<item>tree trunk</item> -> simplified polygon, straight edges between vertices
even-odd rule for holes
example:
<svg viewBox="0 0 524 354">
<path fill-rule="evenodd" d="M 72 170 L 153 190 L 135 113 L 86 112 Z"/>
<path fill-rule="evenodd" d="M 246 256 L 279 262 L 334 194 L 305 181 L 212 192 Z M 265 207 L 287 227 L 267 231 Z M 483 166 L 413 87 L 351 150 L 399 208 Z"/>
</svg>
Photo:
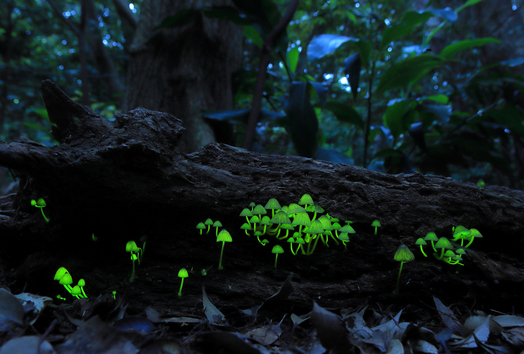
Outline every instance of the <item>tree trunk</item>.
<svg viewBox="0 0 524 354">
<path fill-rule="evenodd" d="M 178 146 L 179 150 L 185 152 L 195 151 L 206 144 L 215 141 L 212 128 L 206 124 L 202 116 L 202 111 L 209 110 L 231 109 L 233 104 L 232 87 L 232 73 L 240 67 L 242 51 L 242 28 L 228 21 L 201 17 L 186 26 L 174 29 L 153 30 L 164 18 L 184 9 L 231 5 L 230 0 L 221 0 L 151 1 L 143 1 L 138 28 L 132 48 L 132 54 L 128 72 L 128 90 L 124 107 L 125 111 L 139 106 L 173 114 L 182 119 L 186 134 Z"/>
</svg>

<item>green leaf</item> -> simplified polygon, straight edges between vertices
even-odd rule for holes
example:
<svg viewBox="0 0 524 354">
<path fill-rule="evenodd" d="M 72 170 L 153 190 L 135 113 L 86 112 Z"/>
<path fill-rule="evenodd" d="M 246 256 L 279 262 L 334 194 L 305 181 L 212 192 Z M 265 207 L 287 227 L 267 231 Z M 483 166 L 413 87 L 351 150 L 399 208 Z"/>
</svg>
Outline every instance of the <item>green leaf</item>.
<svg viewBox="0 0 524 354">
<path fill-rule="evenodd" d="M 440 95 L 435 95 L 423 97 L 424 100 L 429 100 L 444 104 L 447 104 L 449 101 L 449 97 L 443 94 L 438 94 Z"/>
<path fill-rule="evenodd" d="M 420 13 L 416 11 L 407 11 L 402 18 L 399 23 L 385 28 L 382 34 L 382 39 L 380 44 L 380 48 L 384 48 L 385 46 L 389 45 L 389 43 L 399 39 L 413 32 L 413 29 L 420 24 L 425 22 L 434 15 L 429 11 Z"/>
<path fill-rule="evenodd" d="M 316 94 L 319 103 L 322 108 L 325 104 L 327 96 L 327 87 L 325 86 L 321 83 L 309 80 L 306 82 L 308 83 L 308 87 L 307 88 L 309 96 L 312 97 L 314 92 L 314 94 Z M 312 87 L 315 90 L 311 90 Z"/>
<path fill-rule="evenodd" d="M 451 105 L 439 105 L 423 104 L 418 107 L 422 110 L 426 112 L 438 119 L 439 124 L 443 124 L 448 123 L 452 112 L 452 108 Z M 424 121 L 426 127 L 429 126 L 430 121 Z"/>
<path fill-rule="evenodd" d="M 252 26 L 244 26 L 243 33 L 245 37 L 253 42 L 256 46 L 261 47 L 262 47 L 263 43 L 263 40 L 258 31 Z"/>
<path fill-rule="evenodd" d="M 362 65 L 367 69 L 369 69 L 370 65 L 370 56 L 372 45 L 372 43 L 370 42 L 359 40 L 354 44 L 358 51 L 359 52 Z"/>
<path fill-rule="evenodd" d="M 377 87 L 376 93 L 378 94 L 393 88 L 400 88 L 416 82 L 430 71 L 435 68 L 441 65 L 442 63 L 441 59 L 431 54 L 420 54 L 422 55 L 408 58 L 392 65 L 382 76 Z"/>
<path fill-rule="evenodd" d="M 511 132 L 516 133 L 522 137 L 524 134 L 524 126 L 522 123 L 524 120 L 524 115 L 515 105 L 507 103 L 504 107 L 500 108 L 493 108 L 488 110 L 483 113 L 483 118 L 491 118 L 497 123 L 506 128 L 510 129 Z"/>
<path fill-rule="evenodd" d="M 26 110 L 26 114 L 31 115 L 35 115 L 39 116 L 49 122 L 49 118 L 47 110 L 44 108 L 29 108 Z"/>
<path fill-rule="evenodd" d="M 313 158 L 316 154 L 317 148 L 318 121 L 306 89 L 307 84 L 303 82 L 293 82 L 290 87 L 290 95 L 287 109 L 288 127 L 290 135 L 294 145 L 295 149 L 300 156 L 309 157 Z"/>
<path fill-rule="evenodd" d="M 413 122 L 413 116 L 409 114 L 412 111 L 417 107 L 417 103 L 415 100 L 407 99 L 400 99 L 398 100 L 391 100 L 388 104 L 386 111 L 383 118 L 384 124 L 390 131 L 391 134 L 395 137 L 399 137 L 403 133 L 408 130 L 410 126 Z"/>
<path fill-rule="evenodd" d="M 501 43 L 501 41 L 497 39 L 493 38 L 480 38 L 472 40 L 465 40 L 454 43 L 444 48 L 440 53 L 440 57 L 444 59 L 449 59 L 456 54 L 461 51 L 474 47 L 482 46 L 486 44 L 493 43 Z"/>
<path fill-rule="evenodd" d="M 343 36 L 339 35 L 327 34 L 323 34 L 314 37 L 309 44 L 307 49 L 307 53 L 309 60 L 315 60 L 321 58 L 326 55 L 332 53 L 342 45 L 348 41 L 352 41 L 356 42 L 359 40 L 356 38 Z"/>
<path fill-rule="evenodd" d="M 295 73 L 296 68 L 298 63 L 299 55 L 299 51 L 297 47 L 295 47 L 288 51 L 288 58 L 289 66 L 291 73 Z"/>
<path fill-rule="evenodd" d="M 353 22 L 353 24 L 356 24 L 357 23 L 357 19 L 354 13 L 353 13 L 349 11 L 347 11 L 346 14 L 349 20 Z"/>
<path fill-rule="evenodd" d="M 48 132 L 49 131 L 49 127 L 44 126 L 28 122 L 23 122 L 23 125 L 26 127 L 40 131 L 44 132 Z"/>
<path fill-rule="evenodd" d="M 344 68 L 353 96 L 353 98 L 355 101 L 358 93 L 359 82 L 361 67 L 361 62 L 359 53 L 355 53 L 344 60 Z"/>
<path fill-rule="evenodd" d="M 482 1 L 483 0 L 468 0 L 467 2 L 455 10 L 457 13 L 464 9 L 465 8 L 478 3 Z"/>
<path fill-rule="evenodd" d="M 324 108 L 332 112 L 339 121 L 353 125 L 361 129 L 365 128 L 364 127 L 364 120 L 360 115 L 354 108 L 347 104 L 341 102 L 333 101 L 327 101 L 324 106 Z"/>
</svg>

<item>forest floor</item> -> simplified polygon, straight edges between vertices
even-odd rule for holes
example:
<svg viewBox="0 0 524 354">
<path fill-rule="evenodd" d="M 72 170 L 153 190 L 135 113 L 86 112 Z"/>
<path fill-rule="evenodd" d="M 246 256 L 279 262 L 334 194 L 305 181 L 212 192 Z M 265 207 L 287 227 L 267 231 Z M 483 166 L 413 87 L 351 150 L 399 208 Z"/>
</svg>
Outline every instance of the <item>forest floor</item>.
<svg viewBox="0 0 524 354">
<path fill-rule="evenodd" d="M 496 250 L 486 249 L 481 238 L 470 247 L 477 253 L 464 256 L 464 266 L 446 264 L 430 256 L 425 258 L 414 244 L 408 245 L 417 259 L 403 265 L 398 295 L 395 290 L 400 264 L 392 259 L 403 238 L 380 229 L 376 236 L 370 226 L 356 225 L 357 234 L 353 235 L 345 250 L 342 245 L 321 246 L 311 255 L 290 255 L 288 243 L 282 243 L 286 253 L 280 255 L 275 269 L 271 245 L 261 246 L 254 236 L 249 237 L 239 232 L 232 233 L 234 242 L 224 245 L 224 270 L 217 270 L 221 244 L 216 242 L 214 231 L 201 235 L 193 228 L 182 229 L 162 235 L 149 235 L 141 265 L 137 264 L 134 282 L 129 282 L 132 264 L 122 245 L 108 242 L 102 236 L 96 241 L 88 240 L 74 253 L 59 257 L 47 250 L 28 255 L 18 267 L 3 263 L 0 282 L 14 294 L 22 292 L 44 296 L 43 305 L 27 310 L 23 319 L 13 319 L 14 314 L 0 312 L 1 344 L 19 336 L 17 344 L 33 348 L 40 339 L 57 353 L 197 353 L 324 353 L 327 347 L 338 353 L 429 353 L 464 352 L 519 353 L 524 347 L 524 300 L 523 282 L 509 279 L 506 270 L 502 279 L 493 279 L 494 267 L 509 267 L 515 271 L 523 268 L 522 262 Z M 86 280 L 85 290 L 89 299 L 73 300 L 64 288 L 51 279 L 58 266 L 66 266 L 75 281 L 82 277 Z M 180 278 L 176 276 L 182 267 L 190 271 L 179 297 Z M 58 293 L 66 300 L 56 299 Z"/>
</svg>

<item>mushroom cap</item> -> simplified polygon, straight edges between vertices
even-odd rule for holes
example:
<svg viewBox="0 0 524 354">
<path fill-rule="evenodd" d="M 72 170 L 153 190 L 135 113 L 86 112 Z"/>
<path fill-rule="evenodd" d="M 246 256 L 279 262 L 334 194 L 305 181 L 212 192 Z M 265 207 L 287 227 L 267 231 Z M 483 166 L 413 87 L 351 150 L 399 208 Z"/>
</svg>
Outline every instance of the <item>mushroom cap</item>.
<svg viewBox="0 0 524 354">
<path fill-rule="evenodd" d="M 265 215 L 265 217 L 264 215 L 260 221 L 260 224 L 263 225 L 271 225 L 271 220 L 269 216 Z"/>
<path fill-rule="evenodd" d="M 216 220 L 213 224 L 212 226 L 215 227 L 222 227 L 222 225 L 220 221 Z"/>
<path fill-rule="evenodd" d="M 332 222 L 338 222 L 341 221 L 337 218 L 333 217 L 327 213 L 326 215 L 330 220 Z"/>
<path fill-rule="evenodd" d="M 315 220 L 311 222 L 306 232 L 310 234 L 320 234 L 324 232 L 324 229 L 322 224 L 323 223 L 318 220 Z"/>
<path fill-rule="evenodd" d="M 405 244 L 401 244 L 395 253 L 394 258 L 395 261 L 406 262 L 414 261 L 415 257 L 414 255 Z"/>
<path fill-rule="evenodd" d="M 189 276 L 188 273 L 187 269 L 185 268 L 181 268 L 178 273 L 178 277 L 183 278 L 187 278 Z"/>
<path fill-rule="evenodd" d="M 333 228 L 331 222 L 327 216 L 323 215 L 317 219 L 321 222 L 323 229 L 327 231 L 328 230 L 333 230 Z"/>
<path fill-rule="evenodd" d="M 308 213 L 304 211 L 294 215 L 292 225 L 296 226 L 297 225 L 309 226 L 311 223 L 310 217 L 309 217 Z"/>
<path fill-rule="evenodd" d="M 453 247 L 450 241 L 445 237 L 441 237 L 437 242 L 435 245 L 435 248 L 442 248 L 449 249 L 453 249 Z"/>
<path fill-rule="evenodd" d="M 274 245 L 271 252 L 275 254 L 277 254 L 284 253 L 284 252 L 283 248 L 279 245 L 275 245 L 275 247 Z"/>
<path fill-rule="evenodd" d="M 415 243 L 417 245 L 423 245 L 421 246 L 427 245 L 427 242 L 422 238 L 418 238 Z"/>
<path fill-rule="evenodd" d="M 338 232 L 346 233 L 350 233 L 352 234 L 357 232 L 348 224 L 347 224 L 338 229 Z"/>
<path fill-rule="evenodd" d="M 444 257 L 454 257 L 457 255 L 453 252 L 454 251 L 450 249 L 448 250 L 444 253 Z"/>
<path fill-rule="evenodd" d="M 285 223 L 280 225 L 281 229 L 289 230 L 293 230 L 294 228 L 294 226 L 290 223 Z"/>
<path fill-rule="evenodd" d="M 470 232 L 469 237 L 479 238 L 483 238 L 482 234 L 477 230 L 477 229 L 473 228 L 469 230 Z"/>
<path fill-rule="evenodd" d="M 243 223 L 241 227 L 240 228 L 240 229 L 247 230 L 252 230 L 252 229 L 251 225 L 247 223 Z"/>
<path fill-rule="evenodd" d="M 455 250 L 455 253 L 459 255 L 465 254 L 466 252 L 463 248 L 459 248 Z"/>
<path fill-rule="evenodd" d="M 424 238 L 425 241 L 438 241 L 438 238 L 435 232 L 431 231 L 432 232 L 428 232 L 428 233 Z"/>
<path fill-rule="evenodd" d="M 339 230 L 341 227 L 340 223 L 336 222 L 335 221 L 332 225 L 332 229 L 335 230 Z"/>
<path fill-rule="evenodd" d="M 306 205 L 306 204 L 310 205 L 314 204 L 314 202 L 312 198 L 309 194 L 303 194 L 298 203 L 300 205 Z"/>
<path fill-rule="evenodd" d="M 307 206 L 306 210 L 309 212 L 313 212 L 322 213 L 326 211 L 319 205 L 320 204 L 315 203 Z"/>
<path fill-rule="evenodd" d="M 217 237 L 217 242 L 232 242 L 232 238 L 229 232 L 225 229 L 224 229 L 220 231 Z"/>
<path fill-rule="evenodd" d="M 246 208 L 245 207 L 239 215 L 239 216 L 243 217 L 247 216 L 249 217 L 253 216 L 253 215 L 250 209 Z"/>
<path fill-rule="evenodd" d="M 82 294 L 81 289 L 78 285 L 76 285 L 72 288 L 71 293 L 71 295 L 76 296 Z"/>
<path fill-rule="evenodd" d="M 32 199 L 31 201 L 31 205 L 34 206 L 38 205 L 37 204 L 36 200 Z"/>
<path fill-rule="evenodd" d="M 374 227 L 381 227 L 381 225 L 379 221 L 380 220 L 375 219 L 372 223 L 371 226 Z"/>
<path fill-rule="evenodd" d="M 459 239 L 467 237 L 470 233 L 471 231 L 463 226 L 462 225 L 458 225 L 454 230 L 453 232 L 453 236 L 455 239 Z"/>
<path fill-rule="evenodd" d="M 42 198 L 38 198 L 37 202 L 36 203 L 37 206 L 40 207 L 46 207 L 46 203 L 44 199 Z"/>
<path fill-rule="evenodd" d="M 77 284 L 79 287 L 84 287 L 85 285 L 86 284 L 84 279 L 82 278 L 81 280 L 80 278 Z"/>
<path fill-rule="evenodd" d="M 288 215 L 301 213 L 306 211 L 303 207 L 295 203 L 291 203 L 288 207 L 287 213 Z"/>
<path fill-rule="evenodd" d="M 342 241 L 349 241 L 350 239 L 348 233 L 343 232 L 338 235 L 338 239 Z"/>
<path fill-rule="evenodd" d="M 69 285 L 73 283 L 72 277 L 69 272 L 67 272 L 60 278 L 59 283 L 62 285 Z"/>
<path fill-rule="evenodd" d="M 265 208 L 261 205 L 260 204 L 256 205 L 253 211 L 252 210 L 253 215 L 258 215 L 267 214 L 267 212 Z"/>
<path fill-rule="evenodd" d="M 64 267 L 60 267 L 56 272 L 54 278 L 54 280 L 58 280 L 57 281 L 61 279 L 65 273 L 68 273 L 67 269 Z"/>
<path fill-rule="evenodd" d="M 138 248 L 135 242 L 133 241 L 128 241 L 126 245 L 126 252 L 134 252 L 138 250 Z"/>
<path fill-rule="evenodd" d="M 278 211 L 270 221 L 271 223 L 276 224 L 291 224 L 291 221 L 285 212 L 281 211 Z"/>
<path fill-rule="evenodd" d="M 198 229 L 206 229 L 206 225 L 202 222 L 199 222 L 196 227 Z"/>
<path fill-rule="evenodd" d="M 204 223 L 206 225 L 212 225 L 213 223 L 212 219 L 208 218 Z"/>
<path fill-rule="evenodd" d="M 280 204 L 277 199 L 273 198 L 271 198 L 266 204 L 264 208 L 267 209 L 272 209 L 270 210 L 276 209 L 280 209 L 282 208 Z"/>
</svg>

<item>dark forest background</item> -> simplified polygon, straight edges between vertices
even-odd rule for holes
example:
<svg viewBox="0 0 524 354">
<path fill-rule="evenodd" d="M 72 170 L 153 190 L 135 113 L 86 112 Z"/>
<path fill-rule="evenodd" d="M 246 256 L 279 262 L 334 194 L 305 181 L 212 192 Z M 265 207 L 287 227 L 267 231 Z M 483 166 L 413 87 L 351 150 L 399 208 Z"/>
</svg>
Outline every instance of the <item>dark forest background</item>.
<svg viewBox="0 0 524 354">
<path fill-rule="evenodd" d="M 389 173 L 418 172 L 443 175 L 466 181 L 478 181 L 522 189 L 524 181 L 524 65 L 523 14 L 522 1 L 417 1 L 301 0 L 285 32 L 272 47 L 257 125 L 250 128 L 248 122 L 264 40 L 281 19 L 291 1 L 273 0 L 184 0 L 101 1 L 89 0 L 4 0 L 0 12 L 0 138 L 10 143 L 22 136 L 48 146 L 57 144 L 50 133 L 51 125 L 40 95 L 40 80 L 52 79 L 71 97 L 112 121 L 115 113 L 141 107 L 170 113 L 183 120 L 187 130 L 179 147 L 182 152 L 192 152 L 215 140 L 268 154 L 299 155 L 322 160 L 351 164 Z M 254 127 L 254 142 L 246 141 L 247 132 Z M 10 175 L 5 171 L 3 185 L 9 184 Z"/>
</svg>

